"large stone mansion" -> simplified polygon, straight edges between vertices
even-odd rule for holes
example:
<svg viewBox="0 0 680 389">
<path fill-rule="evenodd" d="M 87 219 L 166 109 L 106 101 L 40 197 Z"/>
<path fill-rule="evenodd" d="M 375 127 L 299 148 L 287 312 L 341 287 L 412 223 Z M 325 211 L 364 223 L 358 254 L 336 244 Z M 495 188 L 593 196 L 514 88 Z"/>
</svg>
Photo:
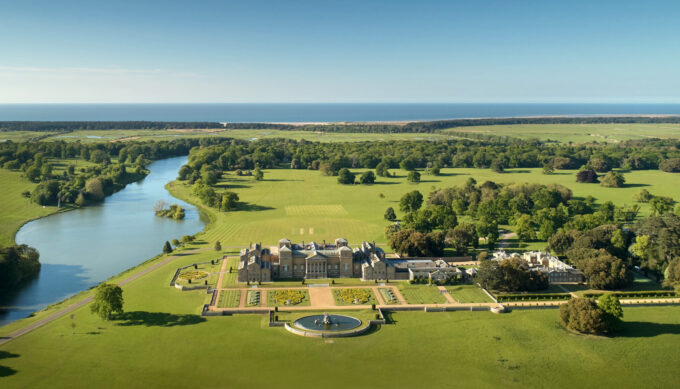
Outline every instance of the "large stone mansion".
<svg viewBox="0 0 680 389">
<path fill-rule="evenodd" d="M 347 278 L 360 278 L 364 280 L 384 280 L 395 279 L 395 267 L 385 257 L 385 252 L 373 243 L 363 242 L 360 247 L 354 249 L 350 248 L 346 239 L 338 238 L 332 244 L 312 242 L 308 243 L 296 244 L 287 239 L 281 239 L 277 246 L 265 248 L 260 244 L 251 243 L 249 247 L 241 250 L 237 278 L 239 282 L 267 282 L 278 279 L 304 279 Z"/>
</svg>

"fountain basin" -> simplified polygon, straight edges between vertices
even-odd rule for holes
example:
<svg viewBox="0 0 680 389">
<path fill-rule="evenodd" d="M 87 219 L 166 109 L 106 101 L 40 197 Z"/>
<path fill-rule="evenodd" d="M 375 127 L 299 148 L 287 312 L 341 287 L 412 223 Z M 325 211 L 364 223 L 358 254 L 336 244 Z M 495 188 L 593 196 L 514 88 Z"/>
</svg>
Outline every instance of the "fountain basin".
<svg viewBox="0 0 680 389">
<path fill-rule="evenodd" d="M 339 332 L 351 330 L 358 327 L 363 323 L 359 319 L 349 316 L 332 314 L 330 315 L 312 315 L 299 318 L 293 322 L 293 326 L 308 331 L 331 332 Z"/>
</svg>

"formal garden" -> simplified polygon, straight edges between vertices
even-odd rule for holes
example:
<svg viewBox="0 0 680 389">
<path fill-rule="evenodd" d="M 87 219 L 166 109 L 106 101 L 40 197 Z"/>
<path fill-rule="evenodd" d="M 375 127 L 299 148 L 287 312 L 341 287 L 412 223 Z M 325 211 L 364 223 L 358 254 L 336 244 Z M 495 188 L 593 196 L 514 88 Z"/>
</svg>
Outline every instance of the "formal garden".
<svg viewBox="0 0 680 389">
<path fill-rule="evenodd" d="M 219 272 L 222 265 L 220 261 L 211 260 L 212 262 L 199 263 L 193 264 L 185 268 L 180 270 L 175 280 L 175 284 L 184 287 L 200 286 L 203 285 L 215 286 L 219 277 Z"/>
<path fill-rule="evenodd" d="M 239 307 L 241 295 L 241 290 L 220 290 L 217 302 L 217 308 L 234 308 Z"/>
<path fill-rule="evenodd" d="M 377 304 L 377 301 L 372 291 L 367 288 L 338 288 L 333 290 L 333 295 L 336 305 L 358 305 Z"/>
<path fill-rule="evenodd" d="M 267 290 L 267 306 L 271 307 L 278 306 L 278 307 L 285 306 L 310 306 L 309 294 L 307 290 L 301 289 L 280 289 L 278 290 Z"/>
<path fill-rule="evenodd" d="M 399 304 L 399 302 L 398 298 L 394 292 L 391 288 L 379 288 L 379 291 L 382 296 L 382 297 L 386 304 L 390 305 L 395 304 Z"/>
</svg>

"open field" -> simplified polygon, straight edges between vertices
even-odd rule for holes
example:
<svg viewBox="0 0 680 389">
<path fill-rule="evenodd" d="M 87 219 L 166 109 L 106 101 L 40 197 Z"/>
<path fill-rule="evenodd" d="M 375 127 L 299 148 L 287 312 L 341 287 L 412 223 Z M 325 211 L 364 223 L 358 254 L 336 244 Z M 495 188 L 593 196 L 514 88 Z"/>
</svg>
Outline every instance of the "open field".
<svg viewBox="0 0 680 389">
<path fill-rule="evenodd" d="M 328 142 L 386 141 L 391 140 L 436 140 L 460 137 L 442 133 L 330 133 L 306 131 L 288 131 L 269 129 L 203 129 L 194 131 L 160 130 L 89 130 L 75 131 L 63 134 L 53 133 L 42 141 L 53 141 L 57 140 L 69 142 L 104 142 L 134 140 L 170 140 L 186 138 L 224 137 L 249 140 L 262 139 L 282 138 L 299 140 L 304 139 L 309 141 Z M 0 133 L 0 139 L 9 139 L 15 141 L 30 139 L 46 133 L 9 131 Z"/>
<path fill-rule="evenodd" d="M 437 140 L 451 138 L 460 138 L 462 133 L 490 135 L 502 135 L 524 139 L 536 139 L 563 142 L 585 143 L 594 141 L 614 143 L 631 139 L 666 138 L 680 138 L 680 123 L 635 123 L 617 124 L 605 123 L 603 124 L 528 124 L 457 127 L 431 133 L 331 133 L 304 131 L 287 131 L 271 129 L 213 129 L 179 130 L 108 130 L 104 131 L 90 130 L 73 131 L 68 133 L 46 132 L 8 131 L 0 133 L 0 140 L 25 141 L 41 136 L 49 135 L 41 140 L 46 141 L 60 140 L 64 141 L 97 142 L 135 140 L 168 140 L 186 138 L 217 137 L 226 137 L 249 140 L 279 138 L 327 142 L 379 141 L 396 140 Z"/>
<path fill-rule="evenodd" d="M 59 133 L 55 131 L 35 132 L 37 131 L 0 131 L 0 142 L 12 141 L 13 142 L 25 142 L 33 140 L 39 137 L 45 137 L 55 135 Z"/>
<path fill-rule="evenodd" d="M 540 169 L 511 169 L 504 173 L 495 173 L 488 169 L 442 169 L 442 176 L 423 175 L 422 182 L 416 185 L 406 182 L 406 171 L 394 170 L 396 176 L 387 178 L 380 177 L 374 185 L 339 185 L 336 177 L 325 176 L 316 171 L 281 169 L 265 170 L 264 181 L 256 181 L 251 177 L 238 177 L 227 173 L 220 183 L 221 188 L 236 192 L 244 204 L 239 210 L 222 214 L 210 209 L 216 222 L 207 227 L 204 239 L 210 242 L 218 240 L 234 245 L 246 245 L 250 242 L 257 241 L 267 245 L 275 244 L 282 236 L 297 241 L 330 241 L 338 237 L 345 237 L 354 245 L 364 240 L 385 243 L 384 228 L 388 223 L 382 218 L 386 207 L 394 207 L 399 218 L 403 214 L 398 209 L 398 202 L 402 195 L 413 190 L 420 190 L 425 197 L 432 189 L 463 184 L 469 178 L 474 178 L 479 183 L 489 180 L 501 183 L 515 183 L 532 182 L 546 184 L 555 183 L 562 184 L 572 189 L 575 197 L 594 196 L 599 203 L 609 200 L 618 205 L 632 204 L 632 196 L 643 188 L 656 195 L 670 196 L 680 200 L 680 175 L 653 170 L 623 172 L 628 184 L 623 188 L 606 188 L 596 184 L 584 184 L 575 182 L 576 170 L 560 171 L 552 175 L 543 175 Z M 191 187 L 181 182 L 172 182 L 168 186 L 172 194 L 198 205 L 198 201 L 191 193 Z M 641 204 L 640 216 L 648 215 L 650 210 L 649 204 Z M 542 248 L 546 243 L 536 242 L 531 244 L 532 248 Z M 358 173 L 364 169 L 354 169 Z"/>
<path fill-rule="evenodd" d="M 602 142 L 616 143 L 627 140 L 636 139 L 663 138 L 680 138 L 680 124 L 674 123 L 647 124 L 642 123 L 632 123 L 628 124 L 534 124 L 500 125 L 465 127 L 459 127 L 440 131 L 441 134 L 462 133 L 507 136 L 524 139 L 539 139 L 544 141 L 551 140 L 565 143 L 570 141 L 575 143 Z"/>
<path fill-rule="evenodd" d="M 478 286 L 474 285 L 455 285 L 451 286 L 447 286 L 446 288 L 451 296 L 456 302 L 463 303 L 486 303 L 493 302 L 490 297 L 485 294 Z"/>
</svg>

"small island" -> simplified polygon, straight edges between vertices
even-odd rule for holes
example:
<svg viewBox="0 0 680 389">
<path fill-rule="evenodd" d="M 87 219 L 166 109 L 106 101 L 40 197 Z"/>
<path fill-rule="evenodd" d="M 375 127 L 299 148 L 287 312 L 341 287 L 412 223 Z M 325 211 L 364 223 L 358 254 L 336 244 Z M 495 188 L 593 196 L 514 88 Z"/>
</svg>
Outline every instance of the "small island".
<svg viewBox="0 0 680 389">
<path fill-rule="evenodd" d="M 155 215 L 162 217 L 171 218 L 175 220 L 181 220 L 185 218 L 185 211 L 180 205 L 176 204 L 168 205 L 165 201 L 159 200 L 154 206 Z"/>
</svg>

